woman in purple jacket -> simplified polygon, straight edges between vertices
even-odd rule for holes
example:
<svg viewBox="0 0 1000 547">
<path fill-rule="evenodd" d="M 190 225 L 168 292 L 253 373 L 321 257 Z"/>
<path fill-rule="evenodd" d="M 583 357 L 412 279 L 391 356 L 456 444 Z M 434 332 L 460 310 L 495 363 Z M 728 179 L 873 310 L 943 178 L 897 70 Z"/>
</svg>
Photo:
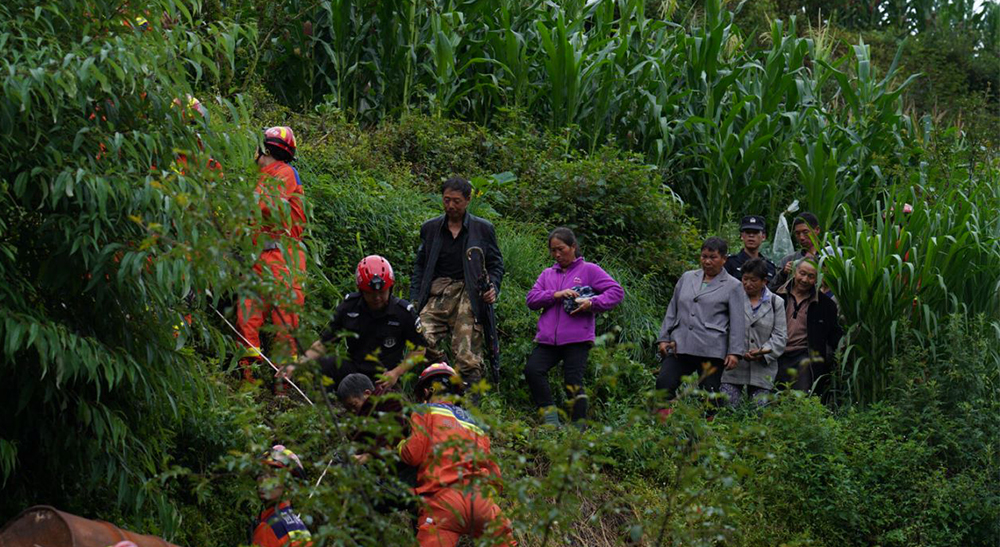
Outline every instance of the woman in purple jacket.
<svg viewBox="0 0 1000 547">
<path fill-rule="evenodd" d="M 543 309 L 535 339 L 537 345 L 529 357 L 524 372 L 535 403 L 542 409 L 545 423 L 559 426 L 558 412 L 553 405 L 552 396 L 547 378 L 548 371 L 562 361 L 567 398 L 573 400 L 571 416 L 574 422 L 585 419 L 587 410 L 587 397 L 583 388 L 583 379 L 589 352 L 595 338 L 595 314 L 612 309 L 622 301 L 624 294 L 622 287 L 600 267 L 583 259 L 575 236 L 569 228 L 559 227 L 548 236 L 548 245 L 555 264 L 541 273 L 533 287 L 527 294 L 527 306 L 533 310 Z M 591 297 L 581 297 L 581 293 L 587 294 L 588 290 L 593 293 Z"/>
</svg>

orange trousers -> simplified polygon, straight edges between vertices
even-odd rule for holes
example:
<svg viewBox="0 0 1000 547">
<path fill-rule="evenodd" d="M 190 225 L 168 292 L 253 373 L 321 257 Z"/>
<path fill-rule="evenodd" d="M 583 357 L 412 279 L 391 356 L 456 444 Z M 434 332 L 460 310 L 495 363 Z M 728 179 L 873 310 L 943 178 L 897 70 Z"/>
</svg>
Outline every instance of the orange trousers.
<svg viewBox="0 0 1000 547">
<path fill-rule="evenodd" d="M 517 545 L 513 537 L 509 521 L 504 518 L 500 509 L 490 498 L 483 496 L 476 488 L 467 491 L 445 488 L 425 497 L 418 521 L 417 540 L 421 547 L 455 547 L 463 535 L 470 535 L 475 538 L 482 536 L 489 522 L 500 519 L 501 524 L 493 534 L 494 539 L 493 546 L 513 547 Z"/>
<path fill-rule="evenodd" d="M 253 298 L 244 298 L 238 307 L 237 314 L 238 327 L 246 342 L 259 349 L 261 347 L 259 331 L 263 325 L 266 317 L 270 316 L 272 324 L 276 327 L 275 338 L 276 342 L 284 346 L 287 355 L 296 355 L 296 347 L 291 332 L 298 327 L 299 321 L 298 314 L 272 302 L 260 301 Z M 299 306 L 304 305 L 304 294 L 300 281 L 300 276 L 292 273 L 287 266 L 282 250 L 276 249 L 263 252 L 254 267 L 254 271 L 263 277 L 265 264 L 272 279 L 280 286 L 294 291 L 294 303 Z M 305 272 L 305 254 L 299 249 L 299 272 Z M 244 376 L 252 379 L 252 373 L 248 368 L 244 368 Z M 259 355 L 251 358 L 256 361 L 263 360 Z"/>
</svg>

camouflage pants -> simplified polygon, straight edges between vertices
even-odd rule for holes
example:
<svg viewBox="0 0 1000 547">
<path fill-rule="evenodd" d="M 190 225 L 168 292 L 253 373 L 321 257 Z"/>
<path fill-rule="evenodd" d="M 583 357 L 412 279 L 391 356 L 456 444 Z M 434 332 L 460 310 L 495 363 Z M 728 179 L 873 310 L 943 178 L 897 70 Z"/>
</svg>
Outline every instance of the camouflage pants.
<svg viewBox="0 0 1000 547">
<path fill-rule="evenodd" d="M 440 347 L 441 343 L 450 332 L 451 340 L 451 349 L 454 359 L 448 362 L 458 370 L 465 381 L 478 380 L 482 375 L 482 357 L 483 335 L 482 326 L 476 322 L 464 282 L 447 278 L 437 278 L 432 281 L 429 299 L 420 314 L 420 319 L 428 345 L 426 356 L 430 363 L 448 360 Z"/>
</svg>

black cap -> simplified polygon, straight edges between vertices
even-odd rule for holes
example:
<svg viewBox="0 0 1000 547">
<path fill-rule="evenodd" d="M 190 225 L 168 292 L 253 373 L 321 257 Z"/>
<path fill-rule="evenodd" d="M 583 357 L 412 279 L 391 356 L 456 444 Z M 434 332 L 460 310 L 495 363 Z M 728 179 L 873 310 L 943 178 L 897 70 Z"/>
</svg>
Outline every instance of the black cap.
<svg viewBox="0 0 1000 547">
<path fill-rule="evenodd" d="M 758 230 L 766 233 L 766 224 L 763 217 L 755 215 L 749 215 L 742 218 L 740 227 L 740 231 L 747 230 Z"/>
</svg>

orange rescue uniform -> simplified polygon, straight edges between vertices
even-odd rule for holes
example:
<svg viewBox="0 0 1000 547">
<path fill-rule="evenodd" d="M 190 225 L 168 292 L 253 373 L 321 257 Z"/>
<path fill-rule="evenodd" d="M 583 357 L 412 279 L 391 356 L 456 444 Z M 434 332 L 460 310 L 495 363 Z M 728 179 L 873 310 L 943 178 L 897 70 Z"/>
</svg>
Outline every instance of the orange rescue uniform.
<svg viewBox="0 0 1000 547">
<path fill-rule="evenodd" d="M 261 173 L 256 190 L 264 223 L 254 240 L 261 236 L 265 238 L 264 249 L 253 269 L 259 275 L 264 275 L 265 269 L 273 280 L 294 294 L 294 303 L 299 306 L 304 304 L 304 294 L 301 281 L 306 268 L 305 253 L 299 246 L 306 223 L 306 218 L 302 201 L 303 189 L 297 170 L 284 162 L 278 161 L 261 169 Z M 270 315 L 272 323 L 277 327 L 276 340 L 288 346 L 290 355 L 295 353 L 295 347 L 290 332 L 298 327 L 299 319 L 298 314 L 274 303 L 258 301 L 252 298 L 245 298 L 238 307 L 237 318 L 241 334 L 253 347 L 260 348 L 259 328 L 264 324 L 265 316 Z M 278 224 L 273 219 L 275 208 L 288 207 L 288 218 Z M 286 262 L 286 257 L 292 257 L 296 267 L 294 272 L 289 269 Z M 249 370 L 245 370 L 245 375 L 250 376 Z"/>
<path fill-rule="evenodd" d="M 467 411 L 454 405 L 439 402 L 420 406 L 410 418 L 411 435 L 400 444 L 401 459 L 407 464 L 418 468 L 416 492 L 424 498 L 418 521 L 417 540 L 421 547 L 455 547 L 462 535 L 481 536 L 489 522 L 497 520 L 501 523 L 495 533 L 499 545 L 515 546 L 509 522 L 503 516 L 499 507 L 480 491 L 479 480 L 499 485 L 500 471 L 496 463 L 489 459 L 490 439 Z"/>
<path fill-rule="evenodd" d="M 290 502 L 285 501 L 274 507 L 267 508 L 260 516 L 251 534 L 251 545 L 258 547 L 311 547 L 313 544 L 310 533 L 297 514 L 295 514 Z"/>
</svg>

